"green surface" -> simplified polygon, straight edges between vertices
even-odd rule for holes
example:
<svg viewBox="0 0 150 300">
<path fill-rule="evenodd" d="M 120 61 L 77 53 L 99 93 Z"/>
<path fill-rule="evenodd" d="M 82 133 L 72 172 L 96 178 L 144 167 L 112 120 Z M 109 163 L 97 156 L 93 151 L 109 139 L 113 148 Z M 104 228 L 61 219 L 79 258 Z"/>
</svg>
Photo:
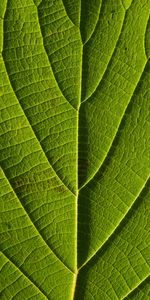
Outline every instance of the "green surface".
<svg viewBox="0 0 150 300">
<path fill-rule="evenodd" d="M 0 300 L 38 300 L 42 299 L 61 300 L 150 300 L 150 191 L 149 186 L 150 164 L 150 10 L 150 0 L 87 0 L 1 0 L 0 5 L 0 162 L 1 166 L 0 177 L 0 246 L 1 250 L 0 261 Z"/>
</svg>

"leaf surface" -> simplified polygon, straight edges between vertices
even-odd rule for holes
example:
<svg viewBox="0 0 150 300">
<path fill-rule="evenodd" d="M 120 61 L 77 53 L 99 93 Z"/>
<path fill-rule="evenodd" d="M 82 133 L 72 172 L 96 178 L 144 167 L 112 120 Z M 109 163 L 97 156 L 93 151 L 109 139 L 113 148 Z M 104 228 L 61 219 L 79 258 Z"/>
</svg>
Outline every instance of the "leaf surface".
<svg viewBox="0 0 150 300">
<path fill-rule="evenodd" d="M 135 300 L 150 299 L 149 279 L 150 273 L 150 200 L 149 184 L 150 164 L 150 88 L 150 20 L 150 0 L 75 1 L 59 0 L 2 0 L 0 4 L 0 160 L 1 167 L 0 176 L 0 202 L 1 220 L 0 227 L 1 243 L 1 278 L 0 299 L 4 299 L 97 300 L 118 300 L 126 299 Z"/>
</svg>

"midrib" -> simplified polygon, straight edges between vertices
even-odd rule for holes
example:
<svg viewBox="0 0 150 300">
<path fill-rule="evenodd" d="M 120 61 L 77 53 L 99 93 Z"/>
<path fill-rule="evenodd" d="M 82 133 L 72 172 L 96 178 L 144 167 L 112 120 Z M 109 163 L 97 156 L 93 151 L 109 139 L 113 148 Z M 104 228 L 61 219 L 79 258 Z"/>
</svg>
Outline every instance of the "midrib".
<svg viewBox="0 0 150 300">
<path fill-rule="evenodd" d="M 73 284 L 72 289 L 71 300 L 73 300 L 75 299 L 75 295 L 77 279 L 79 270 L 78 269 L 78 208 L 79 190 L 79 186 L 78 181 L 79 175 L 78 177 L 79 168 L 78 170 L 79 150 L 79 113 L 81 104 L 82 90 L 82 80 L 83 62 L 83 43 L 81 35 L 80 26 L 79 27 L 79 29 L 81 41 L 81 50 L 80 69 L 80 74 L 79 83 L 80 81 L 79 90 L 79 102 L 77 112 L 77 150 L 77 158 L 76 163 L 77 167 L 76 169 L 77 175 L 76 173 L 77 183 L 76 182 L 77 190 L 76 201 L 75 205 L 76 205 L 75 211 L 76 215 L 75 219 L 76 225 L 75 223 L 76 229 L 75 228 L 76 235 L 76 254 L 75 259 L 76 271 L 75 269 Z M 81 23 L 81 0 L 80 0 L 80 4 L 79 13 L 80 13 L 79 18 L 79 24 Z"/>
</svg>

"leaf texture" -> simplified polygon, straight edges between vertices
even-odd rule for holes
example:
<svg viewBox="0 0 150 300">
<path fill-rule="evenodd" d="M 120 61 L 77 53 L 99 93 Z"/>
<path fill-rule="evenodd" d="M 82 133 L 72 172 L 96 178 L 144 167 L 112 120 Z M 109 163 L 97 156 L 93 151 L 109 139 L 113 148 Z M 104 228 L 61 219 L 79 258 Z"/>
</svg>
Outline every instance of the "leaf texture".
<svg viewBox="0 0 150 300">
<path fill-rule="evenodd" d="M 0 162 L 1 166 L 0 175 L 0 245 L 1 251 L 0 260 L 1 276 L 0 299 L 9 300 L 35 299 L 66 300 L 150 300 L 150 195 L 149 186 L 150 164 L 150 21 L 150 0 L 91 0 L 87 1 L 47 0 L 2 0 L 0 4 Z"/>
</svg>

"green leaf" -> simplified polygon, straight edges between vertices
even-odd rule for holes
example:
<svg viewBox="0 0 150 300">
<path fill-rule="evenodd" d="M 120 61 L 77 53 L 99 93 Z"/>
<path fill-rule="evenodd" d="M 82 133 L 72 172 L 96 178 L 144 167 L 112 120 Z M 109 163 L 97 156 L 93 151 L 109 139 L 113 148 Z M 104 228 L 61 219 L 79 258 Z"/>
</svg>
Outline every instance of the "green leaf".
<svg viewBox="0 0 150 300">
<path fill-rule="evenodd" d="M 9 300 L 35 299 L 66 300 L 146 300 L 150 299 L 150 193 L 149 186 L 150 164 L 150 60 L 150 0 L 87 0 L 1 0 L 0 7 L 0 159 L 1 166 L 0 175 L 0 243 L 1 253 L 0 257 L 1 275 L 0 299 Z"/>
</svg>

